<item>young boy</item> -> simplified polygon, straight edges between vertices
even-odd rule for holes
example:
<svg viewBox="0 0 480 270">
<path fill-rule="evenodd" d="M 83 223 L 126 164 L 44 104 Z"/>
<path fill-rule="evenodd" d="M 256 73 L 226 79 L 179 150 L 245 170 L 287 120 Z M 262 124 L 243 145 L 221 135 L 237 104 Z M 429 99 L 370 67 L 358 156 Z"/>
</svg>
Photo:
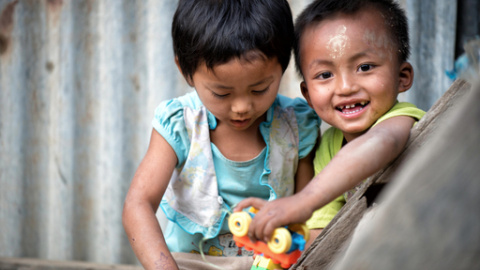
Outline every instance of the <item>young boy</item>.
<svg viewBox="0 0 480 270">
<path fill-rule="evenodd" d="M 236 207 L 236 211 L 251 206 L 261 209 L 256 215 L 249 228 L 249 236 L 253 239 L 268 240 L 275 228 L 283 225 L 308 221 L 307 225 L 312 229 L 320 229 L 313 232 L 312 241 L 328 223 L 345 203 L 346 194 L 365 179 L 386 166 L 402 152 L 409 136 L 411 128 L 425 113 L 409 103 L 398 103 L 397 98 L 398 94 L 408 90 L 413 82 L 413 68 L 407 61 L 409 54 L 408 24 L 404 13 L 393 0 L 319 0 L 310 4 L 297 19 L 295 27 L 296 38 L 295 53 L 297 67 L 304 80 L 301 84 L 301 91 L 311 107 L 316 111 L 320 118 L 332 126 L 323 135 L 314 162 L 316 176 L 301 192 L 289 197 L 269 202 L 254 198 L 245 199 Z"/>
<path fill-rule="evenodd" d="M 198 253 L 210 255 L 207 261 L 227 269 L 249 269 L 253 262 L 252 253 L 236 246 L 225 220 L 233 205 L 245 198 L 253 196 L 269 200 L 291 195 L 296 191 L 301 190 L 314 175 L 313 164 L 313 149 L 318 137 L 320 120 L 304 99 L 291 99 L 278 95 L 279 84 L 290 59 L 294 37 L 293 20 L 287 0 L 227 0 L 221 1 L 199 0 L 180 0 L 172 24 L 172 37 L 177 66 L 187 81 L 195 90 L 188 94 L 162 103 L 157 108 L 152 122 L 153 128 L 149 147 L 133 179 L 125 201 L 123 216 L 123 223 L 133 249 L 140 262 L 147 269 L 205 269 L 209 266 Z M 154 215 L 160 205 L 169 221 L 163 231 Z"/>
</svg>

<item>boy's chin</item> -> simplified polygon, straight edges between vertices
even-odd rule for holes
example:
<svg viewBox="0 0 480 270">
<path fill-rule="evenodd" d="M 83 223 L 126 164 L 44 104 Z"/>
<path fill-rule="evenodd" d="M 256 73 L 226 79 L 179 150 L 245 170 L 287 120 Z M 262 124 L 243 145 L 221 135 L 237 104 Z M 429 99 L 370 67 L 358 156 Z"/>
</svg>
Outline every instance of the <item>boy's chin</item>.
<svg viewBox="0 0 480 270">
<path fill-rule="evenodd" d="M 356 138 L 362 135 L 367 132 L 371 125 L 369 126 L 350 127 L 348 127 L 340 128 L 344 136 L 347 140 L 347 141 L 351 141 L 351 140 Z"/>
</svg>

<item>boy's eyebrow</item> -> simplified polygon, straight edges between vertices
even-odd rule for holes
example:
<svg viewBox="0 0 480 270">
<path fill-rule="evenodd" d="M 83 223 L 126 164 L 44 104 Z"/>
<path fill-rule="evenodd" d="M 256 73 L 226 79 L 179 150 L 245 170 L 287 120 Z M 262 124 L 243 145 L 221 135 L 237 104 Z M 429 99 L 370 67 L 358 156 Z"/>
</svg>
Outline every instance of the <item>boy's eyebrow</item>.
<svg viewBox="0 0 480 270">
<path fill-rule="evenodd" d="M 309 68 L 319 65 L 331 65 L 333 62 L 329 60 L 319 59 L 315 59 L 310 63 Z M 366 56 L 370 54 L 371 54 L 370 51 L 374 52 L 371 50 L 367 50 L 357 53 L 349 58 L 349 61 L 354 61 L 358 59 Z"/>
<path fill-rule="evenodd" d="M 331 65 L 332 63 L 332 61 L 320 59 L 316 59 L 314 60 L 309 64 L 309 68 L 312 68 L 313 66 L 322 65 Z"/>
<path fill-rule="evenodd" d="M 351 57 L 350 56 L 350 60 L 353 60 L 354 61 L 360 58 L 364 57 L 368 55 L 370 50 L 367 50 L 360 52 L 356 54 Z"/>
<path fill-rule="evenodd" d="M 368 48 L 355 54 L 348 59 L 351 61 L 355 61 L 363 57 L 378 56 L 379 54 L 378 50 L 375 50 L 371 48 Z"/>
</svg>

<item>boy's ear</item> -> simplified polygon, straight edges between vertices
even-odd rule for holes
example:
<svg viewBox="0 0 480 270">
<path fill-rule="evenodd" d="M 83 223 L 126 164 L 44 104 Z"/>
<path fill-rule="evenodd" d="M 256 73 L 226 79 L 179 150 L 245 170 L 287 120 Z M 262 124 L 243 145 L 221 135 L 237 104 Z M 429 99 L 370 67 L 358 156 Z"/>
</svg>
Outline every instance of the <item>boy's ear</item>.
<svg viewBox="0 0 480 270">
<path fill-rule="evenodd" d="M 411 88 L 413 84 L 414 75 L 414 71 L 412 66 L 409 62 L 405 62 L 401 64 L 399 72 L 399 92 L 404 92 Z"/>
<path fill-rule="evenodd" d="M 179 71 L 184 77 L 186 81 L 189 85 L 189 86 L 194 87 L 193 80 L 190 78 L 184 75 L 180 66 L 179 61 L 177 56 L 175 56 L 175 63 Z"/>
<path fill-rule="evenodd" d="M 306 81 L 302 81 L 300 84 L 300 86 L 302 94 L 307 102 L 309 106 L 313 108 L 311 102 L 311 101 L 308 90 L 307 86 L 305 82 Z"/>
</svg>

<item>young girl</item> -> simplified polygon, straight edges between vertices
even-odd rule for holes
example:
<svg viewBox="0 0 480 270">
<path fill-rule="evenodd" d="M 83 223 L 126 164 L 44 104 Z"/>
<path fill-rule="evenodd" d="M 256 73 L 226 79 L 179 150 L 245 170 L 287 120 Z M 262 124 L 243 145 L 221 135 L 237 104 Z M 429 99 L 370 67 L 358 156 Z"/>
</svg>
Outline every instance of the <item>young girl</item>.
<svg viewBox="0 0 480 270">
<path fill-rule="evenodd" d="M 181 97 L 161 103 L 156 109 L 149 148 L 134 177 L 124 205 L 123 223 L 133 249 L 144 268 L 176 269 L 180 266 L 185 267 L 191 256 L 185 253 L 199 253 L 202 242 L 202 252 L 209 255 L 234 256 L 251 254 L 235 246 L 225 218 L 231 207 L 243 199 L 252 196 L 270 200 L 290 195 L 299 190 L 313 177 L 312 152 L 318 136 L 320 120 L 304 100 L 287 98 L 277 94 L 282 75 L 288 65 L 294 36 L 291 10 L 285 0 L 241 1 L 191 1 L 180 1 L 172 25 L 173 45 L 178 68 L 195 91 Z M 165 231 L 161 229 L 155 215 L 159 204 L 170 221 Z M 223 264 L 226 269 L 242 268 L 237 259 L 226 259 Z M 248 269 L 254 261 L 250 258 L 245 264 Z M 197 257 L 199 267 L 203 262 Z"/>
</svg>

